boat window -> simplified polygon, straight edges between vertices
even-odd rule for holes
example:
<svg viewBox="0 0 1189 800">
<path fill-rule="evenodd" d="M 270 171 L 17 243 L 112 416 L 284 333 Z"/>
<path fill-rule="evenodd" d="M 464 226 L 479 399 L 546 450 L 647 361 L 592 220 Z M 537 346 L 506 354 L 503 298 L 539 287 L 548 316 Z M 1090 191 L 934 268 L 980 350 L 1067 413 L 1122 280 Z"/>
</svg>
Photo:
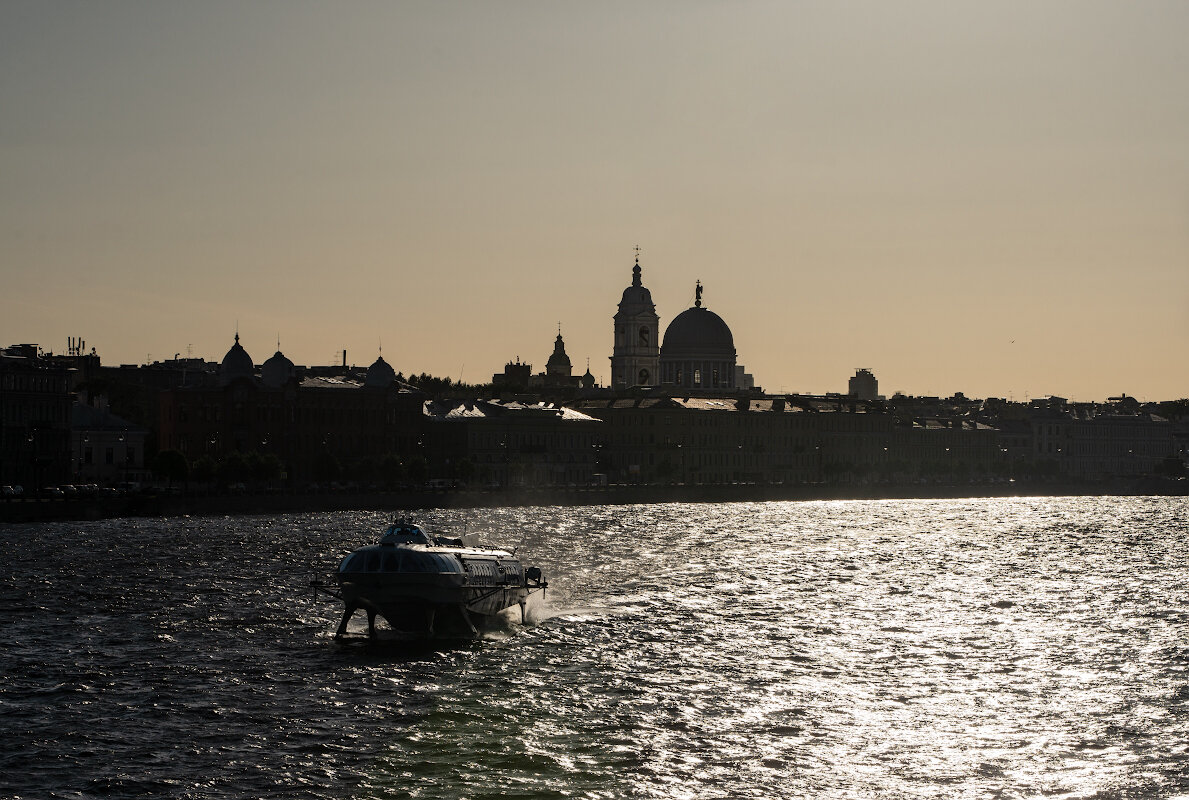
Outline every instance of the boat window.
<svg viewBox="0 0 1189 800">
<path fill-rule="evenodd" d="M 397 523 L 389 527 L 381 539 L 381 542 L 430 544 L 430 540 L 426 533 L 417 525 Z"/>
<path fill-rule="evenodd" d="M 391 549 L 386 549 L 382 556 L 382 571 L 387 572 L 399 572 L 399 560 L 398 553 Z"/>
<path fill-rule="evenodd" d="M 377 551 L 373 550 L 366 553 L 366 559 L 364 571 L 371 572 L 379 571 L 380 559 L 380 555 Z"/>
</svg>

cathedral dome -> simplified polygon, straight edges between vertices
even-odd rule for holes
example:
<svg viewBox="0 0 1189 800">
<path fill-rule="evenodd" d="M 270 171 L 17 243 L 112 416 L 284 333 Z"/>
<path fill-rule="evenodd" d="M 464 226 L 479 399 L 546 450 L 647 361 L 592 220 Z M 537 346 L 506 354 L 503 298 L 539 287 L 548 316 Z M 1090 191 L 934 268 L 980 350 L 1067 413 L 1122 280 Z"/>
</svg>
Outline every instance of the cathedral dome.
<svg viewBox="0 0 1189 800">
<path fill-rule="evenodd" d="M 368 369 L 366 374 L 364 383 L 365 387 L 381 388 L 385 388 L 391 385 L 396 379 L 396 374 L 394 369 L 380 356 Z"/>
<path fill-rule="evenodd" d="M 736 353 L 731 330 L 722 318 L 702 306 L 702 285 L 698 281 L 695 306 L 679 314 L 669 325 L 664 335 L 659 356 L 662 383 L 684 388 L 719 392 L 734 390 L 736 381 Z"/>
<path fill-rule="evenodd" d="M 673 319 L 667 328 L 662 341 L 661 357 L 683 355 L 714 356 L 728 356 L 732 358 L 736 355 L 731 330 L 722 318 L 713 312 L 703 307 L 694 307 L 686 310 Z"/>
<path fill-rule="evenodd" d="M 278 389 L 296 375 L 294 363 L 278 351 L 261 366 L 261 380 L 266 385 Z"/>
<path fill-rule="evenodd" d="M 226 385 L 236 378 L 253 376 L 255 370 L 253 360 L 239 342 L 238 332 L 235 336 L 235 343 L 222 360 L 219 371 L 220 380 L 222 384 Z"/>
</svg>

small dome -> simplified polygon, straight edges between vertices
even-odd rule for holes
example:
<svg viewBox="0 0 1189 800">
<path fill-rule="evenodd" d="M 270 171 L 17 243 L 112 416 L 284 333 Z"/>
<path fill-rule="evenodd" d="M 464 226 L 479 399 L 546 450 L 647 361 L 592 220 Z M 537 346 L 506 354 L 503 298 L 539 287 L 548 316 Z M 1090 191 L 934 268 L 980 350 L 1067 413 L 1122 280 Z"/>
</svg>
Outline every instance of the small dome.
<svg viewBox="0 0 1189 800">
<path fill-rule="evenodd" d="M 564 348 L 564 342 L 561 334 L 559 333 L 555 341 L 555 345 L 554 350 L 547 362 L 547 372 L 553 372 L 559 370 L 564 370 L 568 375 L 573 366 Z"/>
<path fill-rule="evenodd" d="M 219 372 L 221 384 L 226 384 L 237 378 L 244 377 L 253 377 L 255 370 L 254 363 L 251 357 L 239 343 L 239 337 L 237 332 L 234 344 L 224 357 L 221 363 Z"/>
<path fill-rule="evenodd" d="M 624 313 L 633 314 L 643 311 L 654 311 L 655 307 L 649 290 L 641 284 L 641 269 L 638 258 L 633 268 L 633 283 L 624 290 L 619 307 L 619 311 Z"/>
<path fill-rule="evenodd" d="M 631 309 L 636 307 L 655 308 L 650 292 L 646 287 L 640 286 L 629 286 L 624 291 L 619 306 L 622 309 Z"/>
<path fill-rule="evenodd" d="M 364 383 L 365 387 L 382 388 L 386 388 L 395 382 L 396 378 L 395 370 L 381 356 L 368 368 Z"/>
<path fill-rule="evenodd" d="M 734 358 L 735 352 L 732 332 L 723 319 L 713 312 L 703 307 L 694 307 L 686 310 L 673 319 L 666 330 L 662 342 L 661 357 L 685 355 L 713 356 L 722 355 Z"/>
<path fill-rule="evenodd" d="M 586 389 L 594 388 L 596 380 L 588 368 L 580 380 L 582 387 Z"/>
<path fill-rule="evenodd" d="M 295 376 L 295 365 L 278 350 L 272 357 L 265 361 L 261 368 L 261 379 L 264 384 L 271 387 L 278 388 L 282 386 Z"/>
</svg>

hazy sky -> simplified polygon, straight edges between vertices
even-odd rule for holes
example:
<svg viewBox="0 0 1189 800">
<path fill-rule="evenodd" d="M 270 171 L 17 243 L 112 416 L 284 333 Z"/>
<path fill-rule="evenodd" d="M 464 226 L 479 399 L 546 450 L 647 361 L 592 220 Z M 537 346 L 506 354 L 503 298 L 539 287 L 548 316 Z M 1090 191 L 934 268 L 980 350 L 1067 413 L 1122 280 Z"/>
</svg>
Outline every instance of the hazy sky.
<svg viewBox="0 0 1189 800">
<path fill-rule="evenodd" d="M 371 363 L 379 351 L 398 369 L 484 382 L 516 356 L 543 370 L 560 322 L 574 370 L 608 380 L 613 314 L 630 277 L 636 247 L 663 326 L 692 303 L 695 279 L 705 283 L 705 303 L 731 325 L 740 360 L 767 391 L 842 392 L 856 367 L 872 368 L 884 393 L 1100 399 L 1123 392 L 1151 401 L 1189 396 L 1189 3 L 1183 2 L 584 2 L 61 2 L 0 2 L 0 344 L 35 342 L 61 353 L 69 336 L 81 336 L 110 364 L 187 354 L 221 360 L 236 332 L 258 364 L 280 348 L 298 364 Z"/>
</svg>

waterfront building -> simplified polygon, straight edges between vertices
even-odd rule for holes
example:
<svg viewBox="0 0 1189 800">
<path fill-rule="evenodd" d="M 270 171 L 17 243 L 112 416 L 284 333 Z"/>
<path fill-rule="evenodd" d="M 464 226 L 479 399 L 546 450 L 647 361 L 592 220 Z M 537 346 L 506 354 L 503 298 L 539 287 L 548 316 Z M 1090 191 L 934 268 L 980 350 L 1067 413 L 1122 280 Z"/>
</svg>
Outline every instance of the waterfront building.
<svg viewBox="0 0 1189 800">
<path fill-rule="evenodd" d="M 606 423 L 603 442 L 605 470 L 613 482 L 716 484 L 743 483 L 864 483 L 913 480 L 943 481 L 992 476 L 1003 461 L 994 427 L 971 420 L 901 420 L 881 407 L 852 402 L 840 396 L 680 397 L 660 395 L 578 400 L 573 406 Z"/>
<path fill-rule="evenodd" d="M 879 399 L 878 390 L 878 381 L 870 370 L 865 368 L 859 368 L 848 383 L 848 395 L 863 400 L 874 401 Z"/>
<path fill-rule="evenodd" d="M 468 401 L 425 401 L 424 406 L 426 425 L 425 443 L 430 474 L 467 483 L 516 487 L 581 486 L 589 484 L 594 473 L 603 424 L 596 419 L 575 409 L 549 403 L 488 400 Z"/>
<path fill-rule="evenodd" d="M 506 364 L 503 372 L 494 374 L 492 378 L 492 383 L 495 388 L 500 389 L 524 390 L 528 388 L 532 376 L 530 363 L 521 363 L 518 356 L 514 362 L 510 361 Z"/>
<path fill-rule="evenodd" d="M 1130 413 L 1111 411 L 1096 413 L 1089 409 L 1072 409 L 1064 415 L 1048 415 L 1034 420 L 1037 455 L 1055 459 L 1061 472 L 1075 478 L 1098 479 L 1113 477 L 1136 477 L 1153 474 L 1165 459 L 1180 456 L 1175 430 L 1171 422 L 1154 414 L 1137 411 Z"/>
<path fill-rule="evenodd" d="M 150 431 L 145 428 L 113 414 L 100 397 L 98 406 L 75 402 L 72 409 L 71 448 L 73 483 L 109 485 L 142 483 L 151 477 L 146 467 L 146 447 Z"/>
<path fill-rule="evenodd" d="M 579 386 L 582 379 L 572 375 L 572 364 L 566 350 L 560 327 L 554 343 L 553 351 L 547 360 L 544 372 L 534 375 L 530 364 L 520 362 L 518 356 L 515 362 L 506 363 L 503 373 L 497 373 L 492 376 L 492 386 L 498 390 L 509 390 L 513 391 L 573 389 Z"/>
<path fill-rule="evenodd" d="M 284 464 L 289 481 L 328 480 L 338 472 L 359 472 L 389 456 L 406 460 L 419 454 L 418 440 L 422 432 L 422 393 L 397 382 L 394 369 L 380 356 L 363 374 L 348 369 L 340 376 L 308 376 L 277 351 L 258 375 L 250 357 L 237 338 L 223 360 L 215 383 L 175 388 L 160 392 L 160 448 L 179 450 L 192 462 L 204 457 L 217 461 L 233 453 L 274 455 Z"/>
<path fill-rule="evenodd" d="M 69 482 L 71 473 L 70 431 L 73 396 L 71 392 L 71 369 L 42 356 L 37 344 L 13 345 L 0 351 L 0 485 L 21 485 L 27 491 Z"/>
<path fill-rule="evenodd" d="M 633 270 L 632 284 L 625 289 L 613 320 L 614 330 L 614 347 L 611 359 L 611 389 L 621 390 L 639 386 L 653 386 L 659 381 L 659 319 L 649 290 L 642 285 L 641 272 L 638 255 Z"/>
</svg>

